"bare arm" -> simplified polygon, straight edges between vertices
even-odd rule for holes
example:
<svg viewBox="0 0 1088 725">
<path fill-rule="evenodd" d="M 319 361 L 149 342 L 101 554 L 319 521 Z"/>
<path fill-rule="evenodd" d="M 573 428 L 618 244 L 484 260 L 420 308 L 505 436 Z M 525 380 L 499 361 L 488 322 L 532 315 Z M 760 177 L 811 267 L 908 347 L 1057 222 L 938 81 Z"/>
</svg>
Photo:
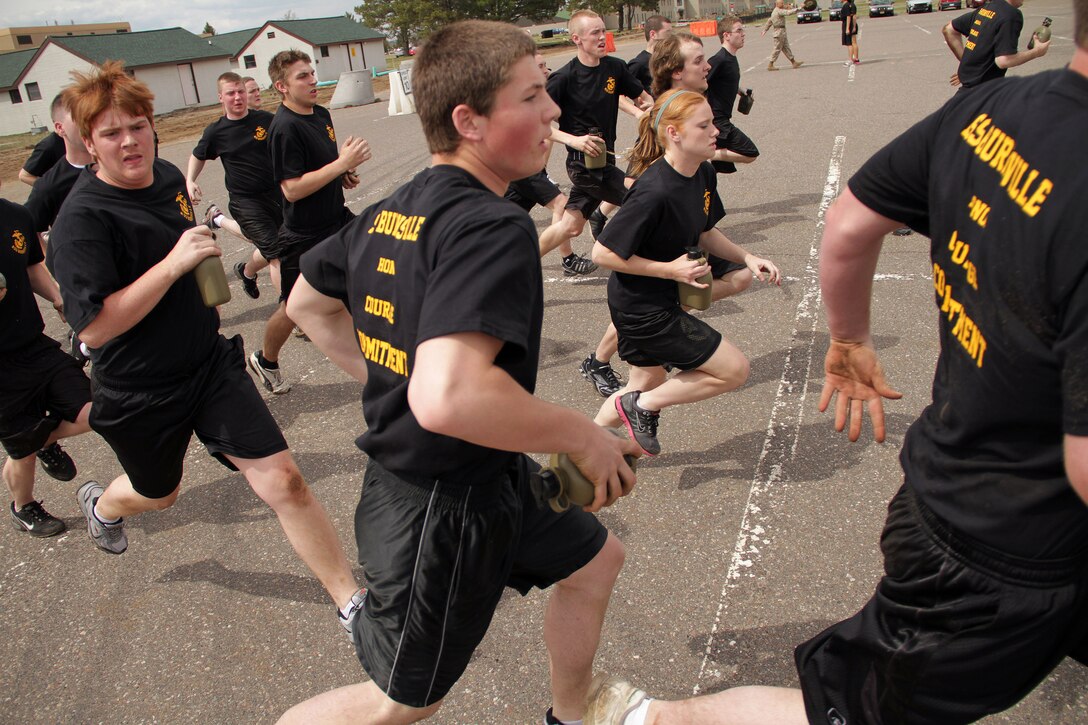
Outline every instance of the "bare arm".
<svg viewBox="0 0 1088 725">
<path fill-rule="evenodd" d="M 633 441 L 617 438 L 581 413 L 535 398 L 493 362 L 504 343 L 483 333 L 461 333 L 427 340 L 418 346 L 408 390 L 408 402 L 420 425 L 427 430 L 498 450 L 522 452 L 565 452 L 596 486 L 596 497 L 587 510 L 596 510 L 630 492 L 635 482 L 635 475 L 623 460 L 623 454 L 635 454 L 640 450 Z"/>
<path fill-rule="evenodd" d="M 961 60 L 964 51 L 963 36 L 953 27 L 951 22 L 944 24 L 942 30 L 942 34 L 947 45 L 957 60 Z"/>
<path fill-rule="evenodd" d="M 619 109 L 623 112 L 638 120 L 645 112 L 630 99 L 627 97 L 621 95 L 619 99 Z"/>
<path fill-rule="evenodd" d="M 1013 68 L 1045 55 L 1050 45 L 1050 41 L 1041 41 L 1033 35 L 1035 42 L 1033 49 L 1020 51 L 1014 54 L 995 57 L 995 65 L 1003 69 Z"/>
<path fill-rule="evenodd" d="M 371 157 L 368 142 L 350 135 L 341 149 L 337 159 L 321 168 L 292 179 L 285 179 L 280 182 L 281 189 L 286 200 L 293 203 L 309 196 L 363 163 Z"/>
<path fill-rule="evenodd" d="M 850 418 L 849 440 L 856 441 L 860 435 L 863 412 L 863 403 L 867 403 L 876 441 L 883 442 L 885 434 L 882 398 L 897 399 L 902 395 L 886 384 L 883 371 L 872 345 L 870 330 L 870 314 L 872 283 L 884 236 L 900 226 L 897 222 L 876 213 L 860 202 L 847 188 L 829 209 L 820 252 L 820 273 L 821 293 L 826 308 L 831 342 L 825 361 L 825 381 L 818 409 L 825 412 L 832 397 L 836 392 L 835 429 L 841 432 Z"/>
<path fill-rule="evenodd" d="M 1064 438 L 1064 458 L 1066 473 L 1073 488 L 1083 501 L 1088 503 L 1088 437 L 1067 435 Z"/>
<path fill-rule="evenodd" d="M 595 242 L 592 251 L 592 258 L 595 263 L 608 269 L 629 274 L 669 279 L 699 287 L 706 286 L 696 281 L 710 270 L 709 265 L 698 260 L 689 260 L 686 254 L 668 262 L 660 262 L 634 255 L 626 260 L 599 242 Z"/>
<path fill-rule="evenodd" d="M 745 264 L 758 280 L 780 285 L 781 281 L 780 271 L 774 263 L 767 259 L 755 256 L 729 239 L 718 228 L 713 228 L 700 235 L 700 246 L 715 255 L 734 262 Z"/>
<path fill-rule="evenodd" d="M 288 316 L 300 326 L 311 340 L 335 365 L 360 382 L 366 384 L 368 375 L 365 360 L 357 343 L 358 339 L 350 313 L 340 300 L 326 296 L 313 288 L 304 276 L 300 276 L 292 290 L 287 303 Z"/>
<path fill-rule="evenodd" d="M 28 185 L 33 186 L 36 181 L 39 178 L 31 174 L 24 169 L 20 169 L 18 176 L 19 180 Z"/>
<path fill-rule="evenodd" d="M 196 181 L 205 166 L 205 161 L 190 155 L 187 166 L 186 177 L 186 181 L 187 191 L 194 205 L 200 203 L 202 196 L 202 191 Z"/>
<path fill-rule="evenodd" d="M 126 332 L 142 320 L 159 302 L 173 283 L 190 271 L 204 258 L 222 253 L 207 227 L 202 225 L 185 231 L 167 256 L 129 285 L 111 294 L 104 300 L 102 308 L 91 322 L 78 333 L 81 341 L 93 348 L 99 348 L 114 338 Z"/>
<path fill-rule="evenodd" d="M 63 319 L 63 303 L 58 285 L 46 268 L 44 262 L 28 267 L 27 272 L 32 291 L 52 304 L 54 308 Z"/>
<path fill-rule="evenodd" d="M 553 126 L 549 140 L 553 142 L 562 144 L 593 157 L 598 156 L 605 148 L 604 140 L 600 137 L 587 135 L 581 136 L 575 136 L 566 132 L 561 131 L 558 127 Z"/>
</svg>

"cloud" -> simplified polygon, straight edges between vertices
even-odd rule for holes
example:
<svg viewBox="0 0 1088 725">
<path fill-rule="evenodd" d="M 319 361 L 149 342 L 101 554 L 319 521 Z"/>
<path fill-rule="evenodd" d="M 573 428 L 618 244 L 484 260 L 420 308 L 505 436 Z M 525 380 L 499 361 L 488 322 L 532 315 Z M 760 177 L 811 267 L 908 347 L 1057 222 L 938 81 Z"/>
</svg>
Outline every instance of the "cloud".
<svg viewBox="0 0 1088 725">
<path fill-rule="evenodd" d="M 154 0 L 55 0 L 42 4 L 26 2 L 22 0 L 0 0 L 0 12 L 6 26 L 60 25 L 102 22 L 129 22 L 134 31 L 159 29 L 179 26 L 199 34 L 207 21 L 220 33 L 258 27 L 268 20 L 280 19 L 290 10 L 300 19 L 341 15 L 354 7 L 351 0 L 266 0 L 251 8 L 232 6 L 226 8 L 222 0 L 188 0 L 181 5 Z"/>
</svg>

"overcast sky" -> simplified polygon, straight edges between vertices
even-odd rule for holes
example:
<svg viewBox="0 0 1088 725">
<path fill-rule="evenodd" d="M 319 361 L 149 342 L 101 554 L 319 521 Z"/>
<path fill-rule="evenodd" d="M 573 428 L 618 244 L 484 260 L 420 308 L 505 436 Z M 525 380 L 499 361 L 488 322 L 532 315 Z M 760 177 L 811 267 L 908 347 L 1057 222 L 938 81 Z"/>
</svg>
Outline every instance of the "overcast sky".
<svg viewBox="0 0 1088 725">
<path fill-rule="evenodd" d="M 6 27 L 59 24 L 128 21 L 133 31 L 180 27 L 199 34 L 207 21 L 220 33 L 259 27 L 267 20 L 281 19 L 290 10 L 300 19 L 341 15 L 359 3 L 352 0 L 260 0 L 251 4 L 234 0 L 184 0 L 177 2 L 158 0 L 47 0 L 43 2 L 28 0 L 0 0 L 0 24 Z"/>
</svg>

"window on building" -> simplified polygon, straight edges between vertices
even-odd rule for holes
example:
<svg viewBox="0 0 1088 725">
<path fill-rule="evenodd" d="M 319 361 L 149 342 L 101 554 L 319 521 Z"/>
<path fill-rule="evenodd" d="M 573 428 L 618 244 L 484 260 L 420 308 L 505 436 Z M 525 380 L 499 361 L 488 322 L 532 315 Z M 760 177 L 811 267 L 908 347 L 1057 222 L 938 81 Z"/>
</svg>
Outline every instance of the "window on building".
<svg viewBox="0 0 1088 725">
<path fill-rule="evenodd" d="M 121 28 L 115 30 L 115 33 L 127 33 L 128 31 L 127 29 Z"/>
<path fill-rule="evenodd" d="M 330 56 L 329 49 L 327 45 L 322 45 L 324 46 L 320 46 L 320 53 L 321 57 L 326 58 Z"/>
<path fill-rule="evenodd" d="M 41 92 L 37 83 L 26 83 L 25 88 L 28 101 L 34 101 L 41 100 Z"/>
<path fill-rule="evenodd" d="M 32 45 L 33 41 L 32 36 L 28 35 L 17 35 L 16 38 L 17 44 L 22 45 Z"/>
<path fill-rule="evenodd" d="M 267 32 L 266 37 L 270 39 L 274 39 L 276 36 L 274 31 L 271 31 Z"/>
<path fill-rule="evenodd" d="M 243 57 L 244 65 L 245 69 L 255 68 L 256 64 L 255 55 L 247 55 Z"/>
<path fill-rule="evenodd" d="M 17 104 L 22 103 L 22 98 L 18 89 L 10 89 L 9 92 L 10 100 L 12 104 Z"/>
</svg>

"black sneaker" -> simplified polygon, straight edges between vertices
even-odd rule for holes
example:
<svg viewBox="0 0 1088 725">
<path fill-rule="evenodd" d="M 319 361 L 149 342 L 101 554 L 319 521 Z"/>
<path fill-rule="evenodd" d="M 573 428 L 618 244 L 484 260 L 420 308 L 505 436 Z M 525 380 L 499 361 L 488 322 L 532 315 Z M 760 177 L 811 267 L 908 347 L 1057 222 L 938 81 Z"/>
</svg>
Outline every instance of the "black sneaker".
<svg viewBox="0 0 1088 725">
<path fill-rule="evenodd" d="M 585 275 L 591 273 L 599 267 L 589 259 L 573 253 L 569 256 L 562 259 L 562 266 L 565 276 Z"/>
<path fill-rule="evenodd" d="M 902 227 L 897 229 L 892 232 L 894 236 L 908 236 L 913 234 L 912 228 L 906 227 Z"/>
<path fill-rule="evenodd" d="M 622 385 L 609 363 L 598 363 L 591 354 L 580 364 L 580 371 L 583 376 L 594 385 L 600 395 L 607 398 L 621 389 Z"/>
<path fill-rule="evenodd" d="M 588 220 L 592 235 L 594 239 L 598 238 L 609 218 L 603 214 L 598 207 L 590 216 Z"/>
<path fill-rule="evenodd" d="M 14 529 L 24 531 L 35 537 L 48 537 L 57 535 L 66 530 L 66 523 L 48 513 L 42 506 L 40 501 L 33 501 L 16 510 L 13 501 L 10 505 L 10 512 Z"/>
<path fill-rule="evenodd" d="M 630 435 L 642 448 L 647 455 L 657 455 L 660 451 L 660 444 L 657 438 L 657 433 L 659 413 L 654 411 L 644 411 L 638 408 L 636 403 L 640 395 L 640 391 L 631 391 L 617 398 L 615 404 L 621 420 L 627 429 Z"/>
<path fill-rule="evenodd" d="M 41 463 L 42 469 L 53 478 L 62 481 L 70 481 L 76 477 L 77 470 L 73 460 L 61 447 L 58 442 L 37 451 L 37 456 Z"/>
<path fill-rule="evenodd" d="M 242 282 L 244 292 L 251 298 L 255 299 L 259 298 L 260 294 L 257 283 L 256 277 L 252 278 L 246 276 L 245 271 L 246 261 L 239 261 L 234 267 L 234 271 L 236 275 Z"/>
<path fill-rule="evenodd" d="M 69 353 L 81 366 L 86 367 L 90 359 L 85 350 L 85 346 L 81 343 L 74 330 L 70 330 L 69 337 Z"/>
</svg>

